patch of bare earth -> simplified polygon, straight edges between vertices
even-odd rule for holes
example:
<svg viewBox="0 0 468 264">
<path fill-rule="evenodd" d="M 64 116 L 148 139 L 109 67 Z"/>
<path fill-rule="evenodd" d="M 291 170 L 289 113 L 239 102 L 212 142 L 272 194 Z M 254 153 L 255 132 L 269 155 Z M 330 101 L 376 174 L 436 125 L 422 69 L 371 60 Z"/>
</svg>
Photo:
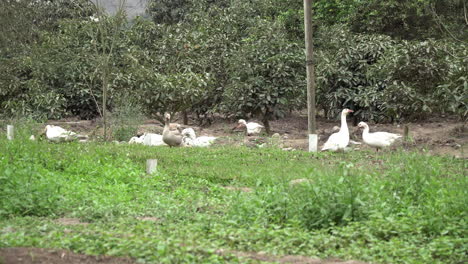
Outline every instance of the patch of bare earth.
<svg viewBox="0 0 468 264">
<path fill-rule="evenodd" d="M 311 258 L 306 256 L 291 255 L 281 256 L 271 255 L 264 253 L 253 252 L 231 251 L 221 249 L 216 251 L 216 254 L 223 256 L 233 255 L 239 258 L 245 258 L 260 261 L 267 262 L 284 263 L 307 264 L 366 264 L 363 262 L 351 260 L 349 261 L 344 261 L 336 259 L 331 259 L 323 260 L 315 258 Z"/>
<path fill-rule="evenodd" d="M 90 223 L 85 222 L 81 222 L 79 219 L 75 218 L 58 218 L 60 219 L 56 219 L 55 222 L 62 225 L 87 225 Z"/>
<path fill-rule="evenodd" d="M 239 191 L 249 193 L 253 191 L 253 189 L 248 187 L 240 187 L 228 186 L 224 186 L 223 188 L 228 190 L 235 191 Z"/>
<path fill-rule="evenodd" d="M 136 263 L 135 261 L 129 258 L 121 257 L 99 256 L 94 256 L 74 253 L 66 250 L 45 249 L 37 248 L 0 248 L 0 263 L 5 264 L 125 264 Z"/>
<path fill-rule="evenodd" d="M 161 221 L 161 219 L 156 217 L 145 216 L 143 217 L 137 217 L 137 219 L 142 221 L 157 222 Z"/>
</svg>

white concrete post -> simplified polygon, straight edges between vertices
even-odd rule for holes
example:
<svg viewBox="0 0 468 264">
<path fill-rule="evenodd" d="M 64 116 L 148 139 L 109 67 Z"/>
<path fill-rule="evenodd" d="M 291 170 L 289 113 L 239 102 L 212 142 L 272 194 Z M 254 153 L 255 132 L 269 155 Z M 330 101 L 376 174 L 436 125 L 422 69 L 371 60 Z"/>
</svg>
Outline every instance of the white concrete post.
<svg viewBox="0 0 468 264">
<path fill-rule="evenodd" d="M 7 125 L 7 139 L 9 140 L 13 140 L 14 138 L 14 126 L 12 125 Z"/>
<path fill-rule="evenodd" d="M 318 135 L 316 134 L 309 134 L 309 152 L 317 152 L 318 146 Z"/>
<path fill-rule="evenodd" d="M 148 159 L 146 162 L 146 173 L 149 175 L 153 174 L 156 171 L 157 167 L 157 160 L 155 159 Z"/>
</svg>

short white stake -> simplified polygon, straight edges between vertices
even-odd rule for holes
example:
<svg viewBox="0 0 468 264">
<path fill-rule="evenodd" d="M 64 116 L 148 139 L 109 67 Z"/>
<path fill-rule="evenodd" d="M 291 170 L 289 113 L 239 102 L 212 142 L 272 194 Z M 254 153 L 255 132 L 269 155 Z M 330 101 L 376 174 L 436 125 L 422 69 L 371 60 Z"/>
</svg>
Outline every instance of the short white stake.
<svg viewBox="0 0 468 264">
<path fill-rule="evenodd" d="M 13 140 L 14 138 L 14 126 L 12 125 L 7 125 L 7 139 L 9 140 Z"/>
<path fill-rule="evenodd" d="M 146 162 L 146 173 L 149 175 L 153 174 L 156 171 L 157 167 L 157 160 L 155 159 L 148 159 Z"/>
<path fill-rule="evenodd" d="M 318 142 L 318 135 L 316 134 L 309 134 L 309 152 L 317 152 Z"/>
</svg>

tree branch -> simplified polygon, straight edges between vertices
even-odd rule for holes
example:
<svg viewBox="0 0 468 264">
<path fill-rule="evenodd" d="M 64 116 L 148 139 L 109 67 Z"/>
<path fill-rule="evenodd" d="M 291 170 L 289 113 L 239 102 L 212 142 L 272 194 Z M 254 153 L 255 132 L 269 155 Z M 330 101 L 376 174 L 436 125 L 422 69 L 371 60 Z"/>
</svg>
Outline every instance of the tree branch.
<svg viewBox="0 0 468 264">
<path fill-rule="evenodd" d="M 437 14 L 435 9 L 433 5 L 429 5 L 431 10 L 434 15 L 436 19 L 436 21 L 441 29 L 443 29 L 448 33 L 450 37 L 459 42 L 466 43 L 468 42 L 466 42 L 461 40 L 454 36 L 451 31 L 447 28 L 445 24 L 443 24 L 442 20 L 440 18 Z M 466 13 L 465 14 L 466 16 Z"/>
</svg>

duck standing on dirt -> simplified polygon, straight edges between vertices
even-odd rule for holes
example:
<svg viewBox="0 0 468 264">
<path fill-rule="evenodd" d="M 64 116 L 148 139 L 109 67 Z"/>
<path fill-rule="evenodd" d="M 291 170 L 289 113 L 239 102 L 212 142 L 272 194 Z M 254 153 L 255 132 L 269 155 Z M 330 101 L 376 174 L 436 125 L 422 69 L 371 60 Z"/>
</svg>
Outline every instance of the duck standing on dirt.
<svg viewBox="0 0 468 264">
<path fill-rule="evenodd" d="M 238 122 L 238 125 L 233 129 L 236 129 L 244 127 L 246 128 L 246 132 L 248 136 L 252 135 L 259 134 L 264 126 L 254 122 L 249 122 L 247 123 L 244 119 L 240 119 Z"/>
<path fill-rule="evenodd" d="M 181 146 L 182 142 L 183 136 L 170 130 L 170 119 L 171 117 L 169 113 L 165 113 L 164 118 L 165 116 L 165 125 L 163 130 L 163 134 L 162 138 L 164 143 L 165 143 L 171 147 L 177 146 Z"/>
<path fill-rule="evenodd" d="M 322 148 L 322 151 L 330 150 L 331 151 L 344 151 L 344 150 L 349 143 L 350 140 L 348 126 L 347 127 L 346 117 L 348 114 L 353 112 L 353 110 L 347 109 L 343 109 L 341 115 L 341 126 L 339 131 L 335 133 L 332 134 L 328 139 Z"/>
<path fill-rule="evenodd" d="M 363 133 L 362 136 L 364 143 L 365 143 L 370 146 L 375 147 L 377 151 L 382 148 L 389 146 L 394 143 L 397 139 L 402 137 L 401 135 L 387 132 L 378 132 L 370 133 L 369 130 L 369 126 L 364 122 L 359 122 L 358 127 L 363 129 Z"/>
</svg>

